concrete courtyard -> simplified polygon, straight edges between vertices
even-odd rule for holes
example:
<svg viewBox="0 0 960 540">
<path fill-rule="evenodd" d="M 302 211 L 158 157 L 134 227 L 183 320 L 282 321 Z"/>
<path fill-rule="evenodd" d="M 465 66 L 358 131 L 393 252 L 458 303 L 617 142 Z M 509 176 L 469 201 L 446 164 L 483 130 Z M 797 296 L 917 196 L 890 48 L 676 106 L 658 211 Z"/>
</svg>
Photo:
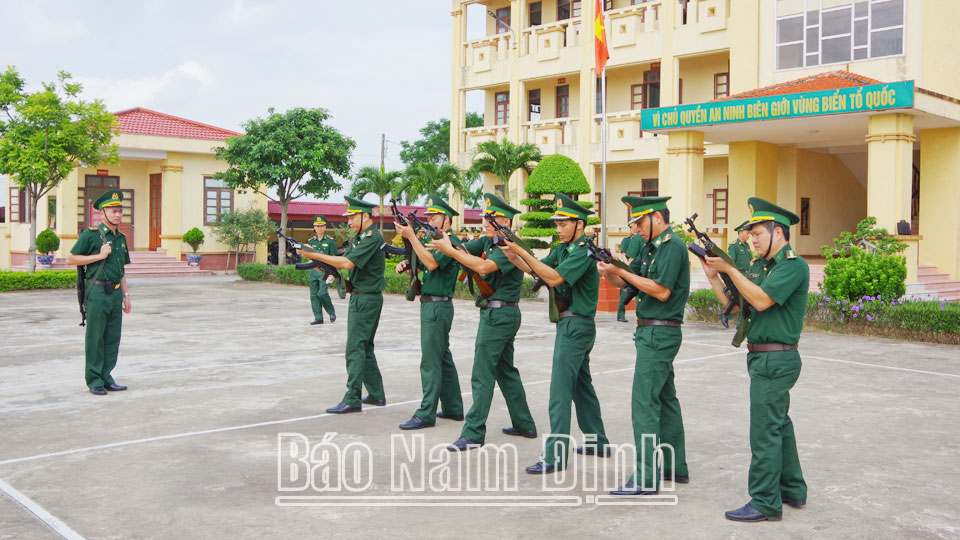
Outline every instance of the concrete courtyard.
<svg viewBox="0 0 960 540">
<path fill-rule="evenodd" d="M 130 280 L 134 312 L 126 317 L 116 380 L 131 389 L 101 398 L 87 393 L 83 379 L 83 335 L 74 290 L 0 293 L 0 539 L 412 538 L 619 538 L 649 536 L 672 538 L 960 538 L 960 348 L 808 332 L 801 341 L 804 370 L 792 394 L 791 411 L 810 495 L 805 509 L 784 508 L 783 522 L 745 525 L 724 520 L 723 512 L 745 504 L 749 460 L 747 351 L 730 347 L 731 332 L 718 325 L 684 324 L 684 343 L 675 365 L 677 388 L 684 415 L 691 482 L 672 491 L 676 505 L 602 505 L 604 491 L 578 486 L 571 490 L 543 489 L 542 478 L 523 474 L 521 468 L 536 462 L 542 440 L 515 439 L 499 433 L 510 422 L 502 397 L 496 392 L 488 424 L 487 445 L 515 444 L 520 471 L 513 504 L 457 507 L 443 493 L 420 505 L 403 506 L 401 496 L 431 496 L 431 492 L 391 492 L 391 437 L 420 404 L 418 304 L 387 295 L 375 346 L 389 402 L 386 407 L 365 407 L 363 414 L 326 415 L 324 409 L 338 403 L 343 393 L 347 303 L 334 296 L 338 322 L 312 327 L 307 288 L 236 281 L 234 277 Z M 298 433 L 315 445 L 335 431 L 338 444 L 361 443 L 372 449 L 372 485 L 347 505 L 278 505 L 278 496 L 324 494 L 280 492 L 277 481 L 290 470 L 278 462 L 278 433 Z M 631 444 L 630 391 L 634 359 L 633 324 L 616 323 L 612 314 L 600 314 L 591 367 L 610 441 Z M 516 359 L 540 433 L 548 432 L 547 406 L 554 333 L 542 301 L 522 302 L 523 324 L 517 339 Z M 457 302 L 451 343 L 466 407 L 472 403 L 469 383 L 478 314 L 470 302 Z M 417 432 L 427 447 L 457 439 L 463 423 L 439 419 L 436 427 Z M 610 459 L 587 463 L 587 475 L 617 484 L 623 480 Z"/>
</svg>

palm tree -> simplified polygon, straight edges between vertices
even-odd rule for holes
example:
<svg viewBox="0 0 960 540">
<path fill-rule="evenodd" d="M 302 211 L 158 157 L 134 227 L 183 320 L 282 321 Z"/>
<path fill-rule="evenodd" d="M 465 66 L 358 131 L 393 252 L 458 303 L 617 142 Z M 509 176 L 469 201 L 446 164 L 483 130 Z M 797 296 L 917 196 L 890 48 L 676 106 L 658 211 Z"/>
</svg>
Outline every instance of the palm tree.
<svg viewBox="0 0 960 540">
<path fill-rule="evenodd" d="M 462 196 L 468 191 L 464 181 L 463 173 L 455 166 L 448 163 L 436 164 L 432 162 L 418 162 L 407 168 L 405 175 L 405 192 L 409 201 L 415 200 L 424 194 L 433 193 L 441 193 L 446 186 L 451 186 L 456 192 Z"/>
<path fill-rule="evenodd" d="M 384 200 L 387 195 L 396 195 L 399 190 L 401 183 L 398 179 L 402 177 L 402 173 L 398 171 L 386 171 L 383 165 L 378 169 L 371 166 L 362 167 L 356 174 L 351 189 L 351 196 L 361 198 L 367 194 L 372 193 L 378 196 L 380 207 L 380 230 L 382 234 L 383 228 Z"/>
<path fill-rule="evenodd" d="M 517 169 L 523 169 L 528 175 L 536 165 L 543 157 L 538 146 L 531 143 L 515 144 L 506 139 L 499 141 L 488 141 L 478 144 L 471 170 L 478 172 L 485 172 L 493 174 L 499 178 L 506 187 L 510 177 Z M 509 193 L 505 190 L 508 204 L 512 204 Z"/>
</svg>

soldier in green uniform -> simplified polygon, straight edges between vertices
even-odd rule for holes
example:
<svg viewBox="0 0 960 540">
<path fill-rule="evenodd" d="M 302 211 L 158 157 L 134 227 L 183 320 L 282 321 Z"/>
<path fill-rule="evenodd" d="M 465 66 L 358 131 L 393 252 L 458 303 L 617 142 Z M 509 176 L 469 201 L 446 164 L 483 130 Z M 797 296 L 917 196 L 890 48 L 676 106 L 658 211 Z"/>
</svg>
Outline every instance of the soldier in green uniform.
<svg viewBox="0 0 960 540">
<path fill-rule="evenodd" d="M 386 288 L 385 272 L 385 255 L 380 248 L 384 239 L 372 220 L 372 209 L 377 205 L 352 197 L 346 196 L 348 224 L 356 234 L 343 256 L 300 251 L 301 256 L 327 263 L 339 269 L 347 269 L 352 291 L 348 306 L 348 324 L 345 351 L 347 374 L 347 390 L 342 400 L 337 406 L 327 409 L 328 413 L 341 414 L 361 411 L 362 403 L 382 406 L 386 404 L 381 375 L 374 352 L 374 339 L 378 326 L 383 303 L 382 291 Z M 368 396 L 361 399 L 362 386 L 367 388 Z"/>
<path fill-rule="evenodd" d="M 455 293 L 457 276 L 461 267 L 453 258 L 424 245 L 418 238 L 413 228 L 408 225 L 395 223 L 396 231 L 410 241 L 423 267 L 420 314 L 421 358 L 420 370 L 423 398 L 420 407 L 408 421 L 399 425 L 399 429 L 408 430 L 427 428 L 434 426 L 437 417 L 463 421 L 463 403 L 458 376 L 449 345 L 449 337 L 454 315 L 452 299 Z M 445 231 L 454 247 L 458 247 L 462 243 L 451 229 L 453 217 L 459 215 L 446 201 L 436 194 L 429 194 L 427 198 L 428 207 L 426 212 L 428 223 L 441 231 Z M 397 273 L 410 272 L 409 264 L 405 261 L 397 265 Z M 443 409 L 438 411 L 438 402 Z"/>
<path fill-rule="evenodd" d="M 109 190 L 98 197 L 94 203 L 94 208 L 101 211 L 103 221 L 96 227 L 92 227 L 82 232 L 67 258 L 67 264 L 86 267 L 86 296 L 85 379 L 90 392 L 97 395 L 107 395 L 107 391 L 122 391 L 128 388 L 117 384 L 110 374 L 116 365 L 121 337 L 122 313 L 131 313 L 132 306 L 125 276 L 124 265 L 129 264 L 130 260 L 125 236 L 117 230 L 123 215 L 122 205 L 123 195 L 120 190 Z"/>
<path fill-rule="evenodd" d="M 807 487 L 802 475 L 792 421 L 788 414 L 790 398 L 788 393 L 798 379 L 801 367 L 798 345 L 806 309 L 809 284 L 809 269 L 806 262 L 795 254 L 789 243 L 789 227 L 798 223 L 800 219 L 794 213 L 762 199 L 754 197 L 748 200 L 753 215 L 745 227 L 750 233 L 757 256 L 746 275 L 719 258 L 708 257 L 703 266 L 717 296 L 724 302 L 723 284 L 717 273 L 725 272 L 752 307 L 747 334 L 748 350 L 747 362 L 750 379 L 750 440 L 752 457 L 749 472 L 749 493 L 751 500 L 741 508 L 725 513 L 728 519 L 748 522 L 781 520 L 783 503 L 799 508 L 806 504 Z"/>
<path fill-rule="evenodd" d="M 734 229 L 738 234 L 738 239 L 728 247 L 728 255 L 735 261 L 737 269 L 742 273 L 747 273 L 753 259 L 753 255 L 748 244 L 750 237 L 750 232 L 746 227 L 750 221 L 746 221 Z"/>
<path fill-rule="evenodd" d="M 328 284 L 324 279 L 324 272 L 315 268 L 309 271 L 309 283 L 311 304 L 314 317 L 312 325 L 323 324 L 323 309 L 329 314 L 331 323 L 336 321 L 336 313 L 329 292 Z M 327 223 L 323 216 L 319 215 L 314 218 L 313 226 L 316 234 L 315 238 L 310 239 L 307 243 L 315 248 L 320 252 L 330 255 L 338 255 L 336 243 L 333 239 L 325 236 Z"/>
<path fill-rule="evenodd" d="M 589 362 L 596 335 L 595 317 L 599 293 L 599 276 L 595 260 L 589 257 L 584 234 L 588 215 L 593 213 L 578 204 L 566 195 L 558 193 L 555 197 L 554 219 L 560 243 L 542 262 L 515 244 L 507 241 L 512 262 L 525 271 L 534 273 L 555 289 L 556 294 L 570 301 L 570 307 L 559 314 L 554 348 L 549 398 L 550 436 L 547 440 L 541 460 L 526 469 L 529 474 L 548 474 L 564 467 L 567 461 L 571 418 L 571 403 L 575 404 L 578 424 L 588 443 L 576 449 L 578 453 L 607 455 L 609 442 L 605 433 L 598 399 L 592 383 Z"/>
<path fill-rule="evenodd" d="M 485 236 L 463 244 L 461 249 L 455 249 L 447 236 L 431 242 L 439 251 L 455 259 L 462 265 L 482 275 L 495 291 L 490 297 L 477 303 L 481 306 L 471 381 L 473 404 L 466 417 L 466 422 L 460 437 L 448 447 L 452 451 L 461 451 L 481 446 L 485 440 L 487 419 L 493 397 L 494 385 L 498 384 L 507 404 L 512 426 L 502 430 L 505 434 L 533 438 L 537 436 L 535 423 L 529 409 L 519 372 L 514 363 L 514 339 L 522 321 L 518 303 L 524 274 L 494 242 L 495 229 L 485 220 Z M 486 193 L 484 197 L 486 214 L 491 215 L 501 225 L 510 227 L 513 217 L 520 212 L 495 195 Z"/>
<path fill-rule="evenodd" d="M 632 478 L 623 486 L 610 494 L 630 496 L 658 494 L 659 478 L 655 449 L 660 443 L 672 446 L 673 456 L 664 456 L 662 475 L 679 483 L 688 483 L 689 479 L 685 455 L 685 443 L 681 409 L 675 390 L 673 361 L 681 346 L 681 326 L 690 285 L 688 252 L 682 240 L 672 233 L 666 201 L 671 197 L 642 197 L 628 196 L 621 199 L 631 207 L 631 221 L 637 223 L 639 236 L 644 243 L 638 256 L 630 266 L 632 273 L 612 265 L 597 263 L 601 273 L 611 285 L 619 287 L 627 282 L 639 289 L 636 306 L 637 326 L 634 337 L 637 353 L 632 392 L 632 420 L 637 456 L 637 468 Z M 668 470 L 672 463 L 675 469 Z"/>
<path fill-rule="evenodd" d="M 640 238 L 637 232 L 637 222 L 631 222 L 629 226 L 631 234 L 621 242 L 621 255 L 620 259 L 628 265 L 636 258 L 645 242 Z M 628 289 L 621 289 L 617 313 L 617 322 L 627 322 L 625 315 L 625 301 L 628 294 Z"/>
</svg>

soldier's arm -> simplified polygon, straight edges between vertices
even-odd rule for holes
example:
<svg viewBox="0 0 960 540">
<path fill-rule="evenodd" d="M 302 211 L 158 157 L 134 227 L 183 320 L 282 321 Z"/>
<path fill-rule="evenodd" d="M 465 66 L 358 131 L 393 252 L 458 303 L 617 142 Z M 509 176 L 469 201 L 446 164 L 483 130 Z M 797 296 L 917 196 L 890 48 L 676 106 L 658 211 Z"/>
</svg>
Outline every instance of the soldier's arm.
<svg viewBox="0 0 960 540">
<path fill-rule="evenodd" d="M 120 286 L 121 284 L 121 290 L 123 294 L 123 313 L 130 313 L 132 310 L 132 305 L 127 284 L 126 276 L 121 278 Z"/>
<path fill-rule="evenodd" d="M 356 265 L 348 258 L 344 256 L 332 255 L 303 250 L 298 250 L 298 254 L 306 258 L 326 263 L 331 265 L 339 269 L 352 270 Z"/>
<path fill-rule="evenodd" d="M 565 282 L 563 277 L 552 267 L 539 260 L 534 256 L 516 244 L 507 240 L 506 244 L 508 248 L 516 257 L 510 259 L 512 263 L 526 273 L 534 273 L 542 279 L 549 287 L 556 287 Z"/>
<path fill-rule="evenodd" d="M 706 262 L 708 265 L 719 272 L 726 273 L 745 300 L 758 311 L 764 311 L 777 303 L 758 285 L 749 280 L 747 276 L 719 257 L 707 257 Z M 722 301 L 726 302 L 725 296 Z"/>
<path fill-rule="evenodd" d="M 396 230 L 410 243 L 417 255 L 419 262 L 429 270 L 436 270 L 439 266 L 433 255 L 420 240 L 411 226 L 399 223 L 395 223 Z"/>
<path fill-rule="evenodd" d="M 623 282 L 629 283 L 641 291 L 662 302 L 667 300 L 671 294 L 671 290 L 651 279 L 643 277 L 615 266 L 610 265 Z"/>
<path fill-rule="evenodd" d="M 475 256 L 462 249 L 454 248 L 448 236 L 444 233 L 443 237 L 439 239 L 434 239 L 431 243 L 431 247 L 435 248 L 456 260 L 462 265 L 477 273 L 486 274 L 495 272 L 500 269 L 497 264 L 490 260 Z"/>
<path fill-rule="evenodd" d="M 103 243 L 100 247 L 98 253 L 87 255 L 81 255 L 73 252 L 78 251 L 91 251 L 95 249 L 90 245 L 90 241 L 86 234 L 82 234 L 78 242 L 67 256 L 66 261 L 68 265 L 78 266 L 87 265 L 107 258 L 113 249 L 109 243 Z M 98 237 L 96 241 L 101 241 Z"/>
</svg>

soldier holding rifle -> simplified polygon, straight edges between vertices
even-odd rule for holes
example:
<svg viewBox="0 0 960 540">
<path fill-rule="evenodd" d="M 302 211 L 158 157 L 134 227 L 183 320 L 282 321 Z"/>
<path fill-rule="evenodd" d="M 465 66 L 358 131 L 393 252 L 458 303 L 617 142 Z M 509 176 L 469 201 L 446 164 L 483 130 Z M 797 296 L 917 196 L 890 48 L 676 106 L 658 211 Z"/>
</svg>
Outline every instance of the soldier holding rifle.
<svg viewBox="0 0 960 540">
<path fill-rule="evenodd" d="M 629 265 L 636 258 L 645 242 L 637 232 L 637 225 L 635 221 L 628 225 L 631 234 L 624 239 L 620 246 L 620 260 Z M 631 291 L 627 288 L 621 289 L 617 312 L 617 322 L 627 322 L 625 315 L 625 307 L 629 302 L 628 297 Z"/>
<path fill-rule="evenodd" d="M 323 309 L 329 314 L 331 323 L 336 321 L 336 313 L 329 292 L 327 278 L 321 269 L 314 268 L 309 271 L 309 285 L 312 310 L 315 318 L 310 324 L 314 325 L 323 324 Z M 338 251 L 335 241 L 331 238 L 325 236 L 327 222 L 321 214 L 314 217 L 313 227 L 317 236 L 309 240 L 308 244 L 314 247 L 317 251 L 330 255 L 337 255 Z"/>
</svg>

